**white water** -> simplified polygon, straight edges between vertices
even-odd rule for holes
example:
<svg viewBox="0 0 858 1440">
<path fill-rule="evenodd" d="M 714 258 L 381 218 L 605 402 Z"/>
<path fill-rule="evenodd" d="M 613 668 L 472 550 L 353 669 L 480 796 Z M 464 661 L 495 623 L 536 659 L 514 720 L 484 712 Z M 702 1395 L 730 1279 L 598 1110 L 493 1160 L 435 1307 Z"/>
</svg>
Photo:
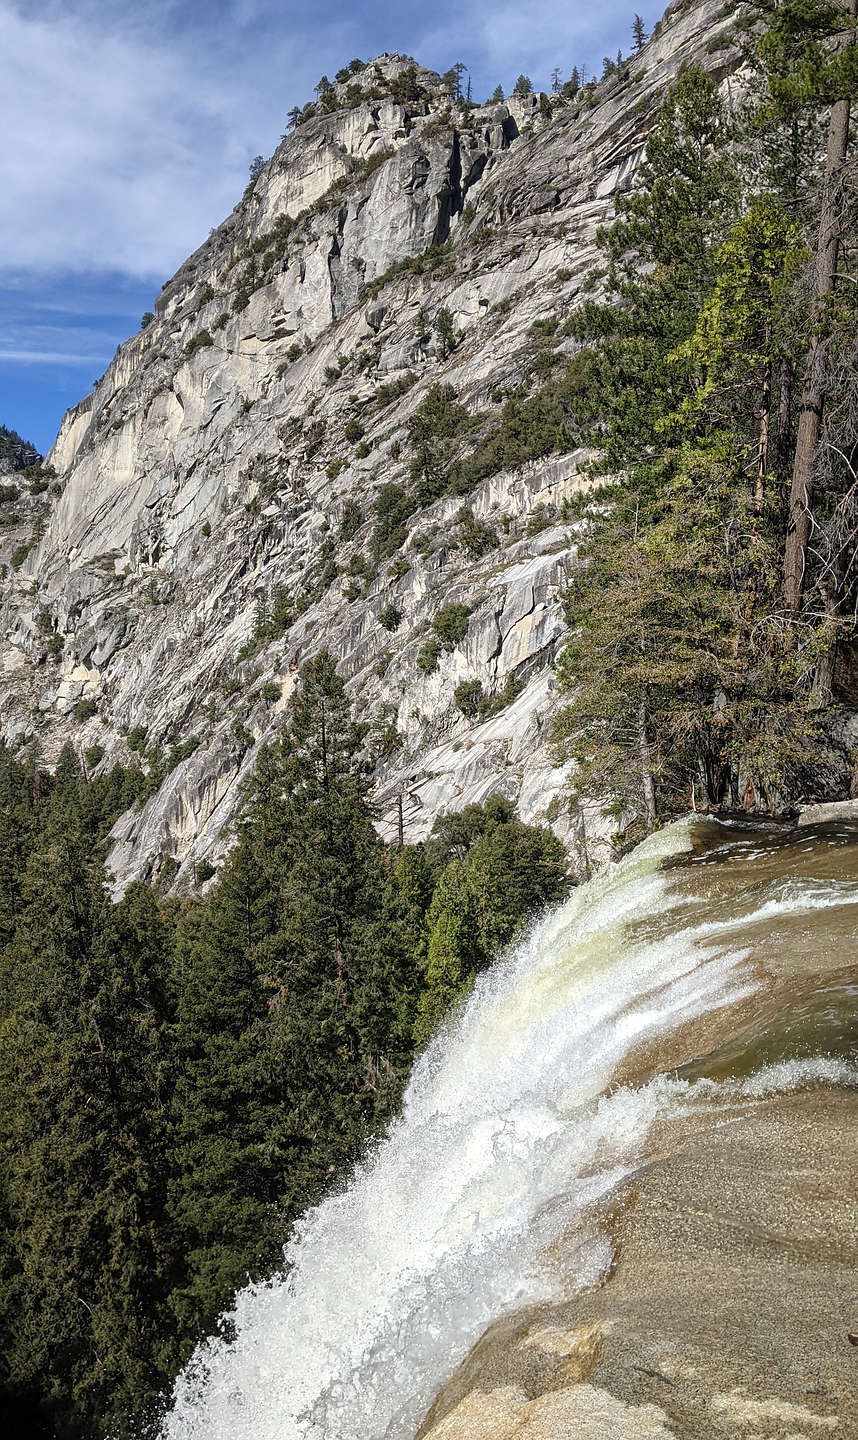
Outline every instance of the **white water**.
<svg viewBox="0 0 858 1440">
<path fill-rule="evenodd" d="M 478 984 L 463 1011 L 435 1040 L 414 1069 L 401 1119 L 347 1187 L 304 1216 L 285 1250 L 287 1277 L 240 1292 L 229 1320 L 235 1339 L 208 1341 L 178 1380 L 164 1440 L 405 1440 L 413 1435 L 436 1391 L 493 1318 L 524 1303 L 554 1298 L 597 1280 L 611 1259 L 608 1241 L 587 1220 L 588 1209 L 635 1165 L 656 1116 L 681 1112 L 699 1097 L 709 1101 L 788 1088 L 810 1076 L 834 1082 L 845 1077 L 837 1062 L 791 1062 L 742 1084 L 684 1083 L 662 1076 L 641 1088 L 606 1091 L 616 1067 L 637 1043 L 747 993 L 750 983 L 730 934 L 753 921 L 826 905 L 825 886 L 790 884 L 728 916 L 701 921 L 699 908 L 662 868 L 665 858 L 691 848 L 688 827 L 679 824 L 648 841 L 617 867 L 581 888 Z M 546 1253 L 562 1233 L 567 1271 Z M 858 900 L 858 887 L 840 888 L 836 904 Z"/>
</svg>

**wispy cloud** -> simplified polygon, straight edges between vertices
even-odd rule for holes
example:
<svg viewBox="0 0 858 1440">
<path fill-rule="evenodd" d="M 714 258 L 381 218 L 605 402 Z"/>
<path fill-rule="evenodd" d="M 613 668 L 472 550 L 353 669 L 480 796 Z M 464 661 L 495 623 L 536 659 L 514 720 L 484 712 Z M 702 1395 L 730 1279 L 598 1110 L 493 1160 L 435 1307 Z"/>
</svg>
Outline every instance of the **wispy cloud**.
<svg viewBox="0 0 858 1440">
<path fill-rule="evenodd" d="M 0 265 L 33 271 L 112 269 L 135 275 L 165 276 L 233 205 L 246 179 L 248 157 L 273 142 L 294 94 L 289 71 L 304 93 L 303 63 L 290 65 L 269 50 L 261 56 L 241 48 L 243 24 L 228 14 L 234 54 L 228 56 L 221 27 L 176 28 L 172 7 L 154 3 L 106 7 L 97 12 L 87 4 L 21 6 L 13 0 L 0 0 L 0 28 L 4 41 L 4 77 L 0 92 L 0 190 L 4 197 L 0 227 Z"/>
<path fill-rule="evenodd" d="M 0 348 L 0 365 L 8 363 L 24 365 L 79 366 L 91 367 L 94 362 L 92 354 L 82 354 L 61 350 L 53 351 L 21 350 Z"/>
<path fill-rule="evenodd" d="M 627 8 L 609 0 L 597 8 L 580 4 L 557 6 L 554 0 L 468 0 L 407 9 L 388 0 L 320 0 L 311 9 L 292 0 L 138 0 L 0 0 L 0 23 L 5 59 L 0 97 L 0 194 L 0 269 L 89 271 L 107 268 L 138 276 L 165 277 L 228 211 L 242 191 L 251 155 L 273 149 L 290 106 L 308 97 L 321 70 L 331 72 L 355 53 L 366 55 L 388 47 L 406 50 L 442 67 L 460 57 L 470 65 L 478 89 L 512 81 L 522 69 L 544 83 L 554 64 L 564 69 L 609 45 L 628 24 Z"/>
</svg>

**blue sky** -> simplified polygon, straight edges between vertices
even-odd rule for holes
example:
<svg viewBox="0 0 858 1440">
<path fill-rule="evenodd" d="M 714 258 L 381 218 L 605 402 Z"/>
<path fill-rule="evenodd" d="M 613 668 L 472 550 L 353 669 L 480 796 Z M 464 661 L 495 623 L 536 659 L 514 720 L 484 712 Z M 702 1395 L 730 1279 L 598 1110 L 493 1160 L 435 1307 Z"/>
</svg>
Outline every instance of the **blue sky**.
<svg viewBox="0 0 858 1440">
<path fill-rule="evenodd" d="M 4 58 L 0 106 L 0 420 L 47 451 L 65 409 L 87 393 L 121 341 L 134 331 L 166 278 L 230 210 L 242 192 L 252 156 L 275 149 L 290 108 L 309 99 L 321 73 L 332 74 L 352 57 L 369 58 L 384 50 L 406 52 L 439 71 L 461 59 L 470 68 L 475 98 L 484 98 L 500 82 L 508 91 L 521 71 L 545 89 L 555 64 L 566 77 L 574 64 L 600 70 L 601 56 L 629 50 L 634 3 L 539 0 L 436 0 L 419 6 L 390 0 L 76 0 L 0 0 L 0 51 Z M 641 11 L 650 26 L 661 8 Z"/>
</svg>

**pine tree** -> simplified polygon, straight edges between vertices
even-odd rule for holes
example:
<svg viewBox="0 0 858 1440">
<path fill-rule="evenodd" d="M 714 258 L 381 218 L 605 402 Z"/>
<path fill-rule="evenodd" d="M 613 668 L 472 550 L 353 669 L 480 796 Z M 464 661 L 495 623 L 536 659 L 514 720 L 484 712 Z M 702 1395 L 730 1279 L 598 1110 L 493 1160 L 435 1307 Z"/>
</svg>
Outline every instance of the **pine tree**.
<svg viewBox="0 0 858 1440">
<path fill-rule="evenodd" d="M 590 563 L 571 590 L 568 609 L 576 634 L 561 663 L 561 682 L 578 692 L 557 730 L 562 744 L 579 760 L 580 784 L 606 787 L 653 826 L 658 808 L 658 789 L 676 750 L 675 734 L 689 723 L 704 690 L 711 714 L 713 673 L 705 641 L 714 624 L 722 642 L 730 606 L 718 596 L 711 616 L 707 586 L 700 587 L 708 616 L 690 634 L 704 641 L 695 658 L 681 645 L 682 669 L 674 663 L 701 546 L 694 536 L 676 546 L 683 505 L 707 484 L 712 456 L 690 458 L 657 443 L 659 431 L 683 401 L 696 393 L 695 369 L 682 348 L 694 332 L 700 308 L 712 284 L 717 246 L 728 226 L 734 189 L 725 113 L 714 83 L 700 66 L 686 68 L 668 93 L 649 141 L 636 190 L 618 198 L 616 222 L 598 236 L 607 260 L 608 303 L 586 303 L 577 322 L 579 336 L 591 344 L 589 384 L 598 401 L 593 437 L 602 452 L 595 471 L 624 477 L 609 499 L 608 519 L 591 521 Z M 717 723 L 698 728 L 691 746 L 693 766 L 723 784 L 720 742 Z M 670 717 L 676 683 L 684 672 L 688 677 L 679 714 Z M 616 642 L 608 643 L 603 617 L 616 617 Z M 607 642 L 607 657 L 597 658 Z"/>
<path fill-rule="evenodd" d="M 35 763 L 32 758 L 23 763 L 15 759 L 0 741 L 0 954 L 13 938 L 21 906 L 21 891 L 27 859 L 35 842 L 37 830 L 37 810 L 39 798 L 39 784 Z"/>
<path fill-rule="evenodd" d="M 13 1397 L 39 1392 L 46 1426 L 59 1435 L 123 1433 L 124 1425 L 135 1425 L 169 1373 L 170 1329 L 164 1305 L 174 1257 L 165 1212 L 169 1077 L 165 1051 L 167 935 L 151 893 L 135 887 L 114 911 L 105 903 L 102 872 L 75 814 L 71 768 L 67 762 L 51 800 L 53 813 L 28 864 L 19 922 L 9 957 L 10 1014 L 0 1061 L 0 1123 L 4 1156 L 5 1209 L 13 1231 L 4 1249 L 2 1314 L 5 1385 Z"/>
<path fill-rule="evenodd" d="M 635 52 L 639 54 L 647 42 L 647 36 L 644 22 L 642 18 L 639 14 L 635 14 L 632 26 L 632 33 Z"/>
<path fill-rule="evenodd" d="M 776 16 L 769 35 L 776 42 L 781 26 L 794 24 L 796 8 L 804 28 L 813 31 L 805 46 L 804 64 L 792 83 L 808 87 L 819 105 L 830 104 L 826 156 L 819 214 L 811 334 L 804 369 L 804 380 L 797 431 L 790 498 L 790 514 L 784 558 L 784 599 L 791 612 L 798 613 L 805 581 L 811 521 L 812 477 L 818 451 L 828 377 L 826 336 L 836 285 L 843 235 L 843 217 L 840 195 L 850 142 L 850 101 L 858 89 L 858 52 L 855 45 L 856 0 L 833 6 L 825 0 L 804 0 L 799 5 L 787 6 Z M 846 42 L 829 54 L 825 42 L 832 30 L 839 30 Z M 774 89 L 773 99 L 786 87 L 782 86 Z"/>
<path fill-rule="evenodd" d="M 303 668 L 282 742 L 261 755 L 238 843 L 212 900 L 181 927 L 178 942 L 180 1078 L 177 1088 L 177 1170 L 173 1207 L 188 1255 L 188 1280 L 173 1299 L 184 1333 L 192 1337 L 208 1326 L 246 1274 L 262 1275 L 272 1266 L 292 1220 L 356 1154 L 376 1115 L 384 1029 L 399 1000 L 396 990 L 404 959 L 374 944 L 386 881 L 383 853 L 367 803 L 367 770 L 360 753 L 366 729 L 354 723 L 331 657 L 323 653 Z"/>
<path fill-rule="evenodd" d="M 459 60 L 441 77 L 442 83 L 455 101 L 461 101 L 463 97 L 462 84 L 463 77 L 467 71 L 467 66 Z"/>
<path fill-rule="evenodd" d="M 596 237 L 606 260 L 606 302 L 588 301 L 573 320 L 576 335 L 591 346 L 586 383 L 599 408 L 593 414 L 593 438 L 603 453 L 597 470 L 605 474 L 623 473 L 642 460 L 642 437 L 655 435 L 657 424 L 697 387 L 693 369 L 677 363 L 676 351 L 694 332 L 701 307 L 712 285 L 717 246 L 729 230 L 736 202 L 736 175 L 729 151 L 731 133 L 716 85 L 700 66 L 688 66 L 669 91 L 650 136 L 635 190 L 616 198 L 617 220 Z"/>
<path fill-rule="evenodd" d="M 436 863 L 451 855 L 441 871 L 425 921 L 425 984 L 419 997 L 414 1025 L 415 1043 L 424 1044 L 450 1008 L 468 992 L 476 976 L 488 966 L 501 948 L 509 944 L 524 921 L 545 905 L 560 899 L 567 885 L 563 847 L 551 832 L 527 826 L 516 819 L 509 803 L 495 795 L 483 806 L 469 806 L 463 813 L 437 821 L 427 852 Z"/>
<path fill-rule="evenodd" d="M 748 153 L 756 163 L 756 183 L 775 192 L 803 225 L 813 257 L 805 281 L 796 286 L 792 317 L 797 343 L 793 357 L 780 363 L 774 382 L 778 396 L 778 430 L 790 441 L 795 396 L 799 401 L 794 442 L 781 446 L 779 479 L 790 464 L 789 523 L 784 541 L 783 594 L 791 625 L 791 642 L 798 651 L 810 651 L 816 642 L 816 615 L 824 614 L 828 639 L 817 662 L 815 683 L 821 697 L 832 698 L 838 646 L 849 633 L 854 607 L 853 557 L 858 547 L 858 531 L 852 498 L 856 474 L 850 459 L 854 443 L 854 335 L 858 317 L 853 286 L 842 282 L 850 267 L 850 243 L 857 216 L 854 149 L 850 150 L 850 106 L 858 89 L 855 4 L 808 0 L 788 0 L 778 5 L 766 3 L 754 7 L 759 24 L 751 30 L 746 53 L 753 75 Z M 826 154 L 822 176 L 818 160 L 821 149 Z M 805 303 L 805 289 L 814 296 L 810 307 Z"/>
</svg>

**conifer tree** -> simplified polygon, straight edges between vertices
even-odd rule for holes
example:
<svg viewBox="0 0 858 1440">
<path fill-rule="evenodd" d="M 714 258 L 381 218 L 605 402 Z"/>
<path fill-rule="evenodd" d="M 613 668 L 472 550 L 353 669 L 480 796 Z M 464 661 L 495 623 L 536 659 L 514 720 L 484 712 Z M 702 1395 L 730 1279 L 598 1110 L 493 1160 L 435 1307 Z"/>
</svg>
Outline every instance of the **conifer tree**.
<svg viewBox="0 0 858 1440">
<path fill-rule="evenodd" d="M 563 847 L 551 832 L 524 825 L 514 817 L 513 807 L 496 795 L 483 806 L 470 806 L 463 813 L 436 821 L 428 851 L 430 859 L 452 854 L 439 876 L 425 920 L 425 982 L 418 1001 L 414 1025 L 415 1043 L 424 1044 L 445 1014 L 469 990 L 475 978 L 512 939 L 523 922 L 543 906 L 560 898 L 567 887 Z"/>
<path fill-rule="evenodd" d="M 648 142 L 636 189 L 617 200 L 617 220 L 598 237 L 607 259 L 607 302 L 588 302 L 577 321 L 579 336 L 590 343 L 590 393 L 599 400 L 592 437 L 602 452 L 594 470 L 618 476 L 606 521 L 593 520 L 589 567 L 571 589 L 568 605 L 576 636 L 561 661 L 561 681 L 578 692 L 558 729 L 561 741 L 579 761 L 580 783 L 612 788 L 621 804 L 641 812 L 650 828 L 657 816 L 659 784 L 674 759 L 676 733 L 687 727 L 700 701 L 700 686 L 711 695 L 713 673 L 705 639 L 713 627 L 722 638 L 729 605 L 703 585 L 697 592 L 715 607 L 691 635 L 703 641 L 693 663 L 688 644 L 676 647 L 686 630 L 690 592 L 699 560 L 699 541 L 681 538 L 682 511 L 710 482 L 713 456 L 700 457 L 689 467 L 675 448 L 659 443 L 659 432 L 680 405 L 696 393 L 696 374 L 684 351 L 712 282 L 717 247 L 729 224 L 734 192 L 727 120 L 714 83 L 700 66 L 689 66 L 668 93 Z M 706 729 L 697 728 L 694 765 L 720 786 L 724 767 L 711 756 Z M 679 715 L 670 720 L 677 679 L 687 678 Z M 604 627 L 609 614 L 616 628 L 609 639 Z M 709 506 L 698 521 L 716 516 Z"/>
<path fill-rule="evenodd" d="M 58 1435 L 121 1433 L 137 1421 L 169 1374 L 170 1328 L 164 1307 L 174 1258 L 165 1213 L 169 1079 L 165 1048 L 167 937 L 152 893 L 135 886 L 116 910 L 105 905 L 102 872 L 75 811 L 73 770 L 67 758 L 51 799 L 52 814 L 30 859 L 22 892 L 22 911 L 9 957 L 10 1013 L 0 1054 L 0 1124 L 4 1156 L 5 1206 L 12 1231 L 4 1251 L 2 1315 L 6 1388 L 14 1396 L 39 1391 L 47 1425 Z"/>
</svg>

